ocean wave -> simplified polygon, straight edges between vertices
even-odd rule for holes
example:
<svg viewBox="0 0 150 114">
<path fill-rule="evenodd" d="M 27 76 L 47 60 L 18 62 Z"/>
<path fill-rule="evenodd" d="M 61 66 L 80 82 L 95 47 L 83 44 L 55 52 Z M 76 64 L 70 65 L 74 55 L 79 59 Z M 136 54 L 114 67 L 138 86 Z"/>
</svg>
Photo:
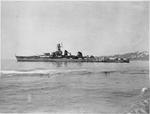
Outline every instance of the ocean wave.
<svg viewBox="0 0 150 114">
<path fill-rule="evenodd" d="M 127 71 L 122 71 L 119 73 L 126 74 L 149 74 L 149 71 L 147 70 L 137 70 L 129 71 L 131 70 Z"/>
<path fill-rule="evenodd" d="M 10 70 L 4 70 L 0 71 L 1 74 L 8 75 L 14 75 L 12 74 L 17 75 L 18 74 L 19 75 L 20 74 L 29 75 L 32 74 L 30 75 L 35 74 L 44 74 L 42 75 L 51 74 L 57 74 L 70 73 L 74 73 L 78 72 L 82 73 L 86 73 L 86 70 L 84 69 L 80 69 L 78 70 L 30 70 L 24 71 Z"/>
<path fill-rule="evenodd" d="M 53 69 L 49 70 L 48 68 L 48 70 L 44 69 L 35 69 L 33 70 L 4 70 L 0 71 L 1 74 L 4 75 L 9 75 L 7 76 L 16 75 L 22 75 L 20 74 L 25 75 L 54 75 L 69 74 L 76 75 L 76 74 L 81 75 L 85 75 L 100 74 L 105 74 L 105 75 L 114 73 L 127 74 L 146 74 L 150 72 L 136 71 L 123 71 L 107 70 L 95 70 L 97 71 L 90 69 Z"/>
<path fill-rule="evenodd" d="M 3 74 L 48 74 L 50 71 L 50 70 L 40 70 L 26 71 L 20 71 L 10 70 L 6 70 L 4 71 L 0 71 L 2 75 Z M 53 70 L 51 70 L 51 72 L 53 72 Z"/>
<path fill-rule="evenodd" d="M 64 74 L 66 75 L 68 74 L 71 75 L 69 74 L 74 75 L 85 75 L 100 74 L 114 73 L 117 71 L 97 71 L 86 69 L 66 69 L 56 70 L 58 69 L 50 70 L 42 70 L 44 69 L 40 70 L 39 69 L 37 70 L 28 70 L 24 71 L 26 70 L 21 71 L 17 70 L 4 70 L 0 71 L 1 74 L 4 75 L 10 76 L 15 75 L 60 75 Z"/>
<path fill-rule="evenodd" d="M 149 114 L 149 110 L 150 98 L 150 88 L 142 88 L 141 93 L 138 97 L 137 101 L 132 104 L 130 108 L 125 114 Z"/>
</svg>

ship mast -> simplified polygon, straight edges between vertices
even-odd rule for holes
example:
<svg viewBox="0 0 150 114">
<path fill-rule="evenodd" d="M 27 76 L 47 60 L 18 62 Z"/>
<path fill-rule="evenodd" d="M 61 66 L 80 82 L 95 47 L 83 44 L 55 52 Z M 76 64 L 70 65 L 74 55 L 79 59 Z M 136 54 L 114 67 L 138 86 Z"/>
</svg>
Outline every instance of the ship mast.
<svg viewBox="0 0 150 114">
<path fill-rule="evenodd" d="M 62 44 L 61 46 L 60 42 L 58 45 L 57 43 L 57 50 L 60 51 L 61 51 Z"/>
</svg>

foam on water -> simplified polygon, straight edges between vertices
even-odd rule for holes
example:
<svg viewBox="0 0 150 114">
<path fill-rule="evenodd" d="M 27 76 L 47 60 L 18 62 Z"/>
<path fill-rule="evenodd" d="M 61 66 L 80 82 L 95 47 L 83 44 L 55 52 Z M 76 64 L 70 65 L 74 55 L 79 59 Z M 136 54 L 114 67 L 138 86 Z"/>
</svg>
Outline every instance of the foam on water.
<svg viewBox="0 0 150 114">
<path fill-rule="evenodd" d="M 55 69 L 51 70 L 47 70 L 45 69 L 41 70 L 37 69 L 39 70 L 4 70 L 0 71 L 1 74 L 8 75 L 17 75 L 22 74 L 27 75 L 40 74 L 44 75 L 57 74 L 66 74 L 70 73 L 75 74 L 84 74 L 82 75 L 87 74 L 102 74 L 100 73 L 105 74 L 115 73 L 128 74 L 147 74 L 150 72 L 140 71 L 133 71 L 135 72 L 131 71 L 122 71 L 106 70 L 99 70 L 95 71 L 87 69 L 63 69 L 59 70 Z"/>
<path fill-rule="evenodd" d="M 86 70 L 84 69 L 72 70 L 68 69 L 70 70 L 58 70 L 60 71 L 56 70 L 32 70 L 28 71 L 27 69 L 27 71 L 23 71 L 11 70 L 4 70 L 0 71 L 1 74 L 7 74 L 5 75 L 14 74 L 44 74 L 42 75 L 47 74 L 51 74 L 64 73 L 78 72 L 86 72 Z"/>
</svg>

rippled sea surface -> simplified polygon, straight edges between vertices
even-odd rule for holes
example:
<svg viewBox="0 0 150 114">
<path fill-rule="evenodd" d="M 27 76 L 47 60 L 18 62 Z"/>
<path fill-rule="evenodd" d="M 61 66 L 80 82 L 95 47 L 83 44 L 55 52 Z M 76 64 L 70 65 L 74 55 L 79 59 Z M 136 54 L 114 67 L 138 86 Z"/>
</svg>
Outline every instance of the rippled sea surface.
<svg viewBox="0 0 150 114">
<path fill-rule="evenodd" d="M 149 65 L 148 61 L 132 61 L 129 63 L 60 63 L 38 62 L 17 62 L 14 60 L 2 60 L 0 82 L 0 113 L 53 113 L 68 114 L 73 113 L 80 114 L 82 113 L 87 114 L 121 114 L 130 108 L 131 104 L 137 100 L 143 87 L 148 87 L 149 79 Z"/>
</svg>

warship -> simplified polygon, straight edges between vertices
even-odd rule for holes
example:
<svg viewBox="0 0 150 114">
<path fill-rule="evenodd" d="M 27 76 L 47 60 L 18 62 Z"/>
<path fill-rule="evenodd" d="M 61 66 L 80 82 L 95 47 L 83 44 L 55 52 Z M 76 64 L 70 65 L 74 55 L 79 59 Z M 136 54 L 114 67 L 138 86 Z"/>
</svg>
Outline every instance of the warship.
<svg viewBox="0 0 150 114">
<path fill-rule="evenodd" d="M 125 58 L 112 58 L 114 59 L 103 57 L 105 58 L 101 58 L 92 56 L 83 56 L 82 52 L 78 51 L 77 54 L 78 55 L 73 55 L 69 52 L 66 50 L 64 50 L 64 54 L 62 50 L 61 51 L 62 46 L 59 42 L 59 44 L 57 44 L 57 50 L 55 52 L 49 53 L 45 53 L 42 55 L 25 56 L 16 56 L 17 61 L 20 62 L 100 62 L 115 63 L 113 62 L 118 63 L 129 63 L 129 59 Z"/>
</svg>

